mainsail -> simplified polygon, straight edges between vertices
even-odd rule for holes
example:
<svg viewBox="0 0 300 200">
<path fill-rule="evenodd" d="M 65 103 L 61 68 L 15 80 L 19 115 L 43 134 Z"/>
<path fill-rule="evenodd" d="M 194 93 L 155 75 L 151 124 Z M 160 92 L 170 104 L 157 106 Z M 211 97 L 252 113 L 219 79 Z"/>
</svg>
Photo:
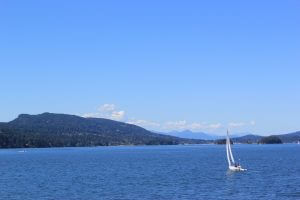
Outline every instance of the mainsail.
<svg viewBox="0 0 300 200">
<path fill-rule="evenodd" d="M 229 136 L 228 129 L 227 131 L 226 144 L 226 148 L 227 158 L 229 166 L 230 166 L 234 165 L 235 162 L 232 154 L 231 146 Z"/>
<path fill-rule="evenodd" d="M 226 151 L 228 163 L 229 166 L 231 166 L 230 156 L 229 155 L 228 142 L 228 138 L 226 138 Z"/>
</svg>

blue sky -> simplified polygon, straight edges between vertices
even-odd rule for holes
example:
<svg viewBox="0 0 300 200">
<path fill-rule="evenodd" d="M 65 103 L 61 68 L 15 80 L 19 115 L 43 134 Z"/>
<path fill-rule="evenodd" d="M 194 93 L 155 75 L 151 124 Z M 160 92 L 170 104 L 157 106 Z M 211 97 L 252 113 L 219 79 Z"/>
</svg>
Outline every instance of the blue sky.
<svg viewBox="0 0 300 200">
<path fill-rule="evenodd" d="M 251 132 L 264 135 L 290 132 L 300 130 L 300 86 L 299 82 L 300 68 L 300 2 L 296 0 L 278 1 L 154 1 L 29 1 L 1 1 L 0 6 L 0 87 L 1 91 L 0 106 L 0 121 L 10 121 L 21 113 L 35 114 L 45 112 L 77 114 L 84 116 L 104 117 L 137 124 L 152 130 L 164 131 L 189 129 L 219 134 L 223 134 L 228 126 L 233 132 Z"/>
</svg>

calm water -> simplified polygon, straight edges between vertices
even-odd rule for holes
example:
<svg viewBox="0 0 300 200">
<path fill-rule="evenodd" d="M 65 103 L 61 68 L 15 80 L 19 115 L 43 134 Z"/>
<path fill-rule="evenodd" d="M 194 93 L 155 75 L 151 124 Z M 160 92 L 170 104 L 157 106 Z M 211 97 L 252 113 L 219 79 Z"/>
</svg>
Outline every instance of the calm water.
<svg viewBox="0 0 300 200">
<path fill-rule="evenodd" d="M 43 199 L 68 200 L 83 199 L 118 199 L 122 200 L 149 199 L 164 199 L 168 200 L 175 199 L 252 199 L 300 199 L 300 145 L 294 144 L 287 145 L 233 145 L 233 152 L 236 158 L 241 158 L 242 167 L 248 168 L 248 172 L 231 173 L 227 171 L 227 165 L 225 155 L 225 146 L 209 145 L 187 146 L 165 146 L 119 147 L 75 148 L 29 149 L 21 153 L 19 149 L 0 150 L 0 199 L 18 199 L 23 200 L 30 199 L 34 200 Z"/>
</svg>

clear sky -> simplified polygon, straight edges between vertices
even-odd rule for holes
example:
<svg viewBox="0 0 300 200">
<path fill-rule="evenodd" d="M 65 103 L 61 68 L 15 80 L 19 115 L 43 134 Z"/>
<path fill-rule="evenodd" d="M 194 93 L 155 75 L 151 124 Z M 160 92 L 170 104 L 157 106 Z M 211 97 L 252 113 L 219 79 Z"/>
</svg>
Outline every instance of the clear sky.
<svg viewBox="0 0 300 200">
<path fill-rule="evenodd" d="M 35 114 L 45 112 L 76 114 L 83 116 L 105 117 L 137 124 L 152 130 L 164 131 L 189 129 L 220 134 L 228 127 L 235 132 L 250 132 L 264 135 L 290 132 L 300 130 L 300 1 L 294 0 L 278 1 L 274 0 L 258 1 L 178 1 L 172 0 L 130 1 L 76 1 L 60 0 L 42 1 L 0 1 L 0 121 L 10 121 L 22 113 Z"/>
</svg>

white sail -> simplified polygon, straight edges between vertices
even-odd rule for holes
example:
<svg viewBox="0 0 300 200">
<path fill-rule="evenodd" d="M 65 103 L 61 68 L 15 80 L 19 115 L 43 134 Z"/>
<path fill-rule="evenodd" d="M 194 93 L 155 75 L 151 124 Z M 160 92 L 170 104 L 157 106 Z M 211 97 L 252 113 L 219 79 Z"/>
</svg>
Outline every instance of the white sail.
<svg viewBox="0 0 300 200">
<path fill-rule="evenodd" d="M 228 143 L 228 136 L 226 139 L 226 151 L 227 157 L 228 165 L 231 166 L 231 164 L 229 152 L 229 150 L 228 146 L 229 148 Z"/>
<path fill-rule="evenodd" d="M 235 161 L 236 160 L 234 160 L 231 148 L 231 143 L 230 142 L 228 130 L 227 131 L 228 145 L 229 152 L 231 160 L 234 165 Z"/>
</svg>

